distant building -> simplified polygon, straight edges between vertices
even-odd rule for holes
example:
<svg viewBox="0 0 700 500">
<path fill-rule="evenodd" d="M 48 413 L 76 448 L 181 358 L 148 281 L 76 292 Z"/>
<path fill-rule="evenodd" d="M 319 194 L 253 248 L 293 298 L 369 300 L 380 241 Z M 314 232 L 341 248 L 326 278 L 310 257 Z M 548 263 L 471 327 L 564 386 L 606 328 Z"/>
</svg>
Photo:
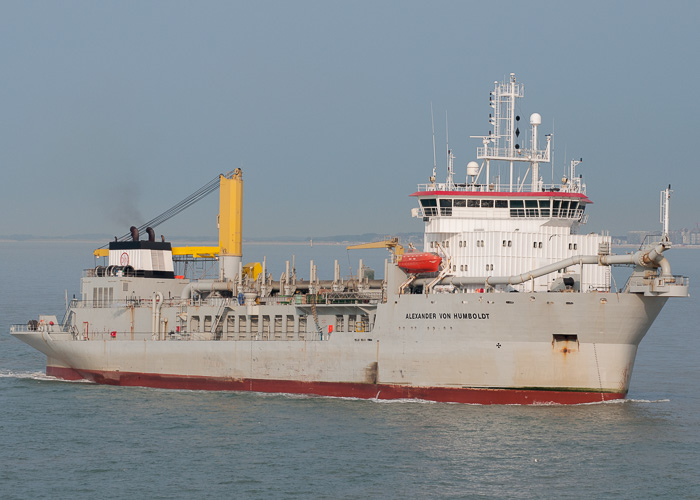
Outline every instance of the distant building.
<svg viewBox="0 0 700 500">
<path fill-rule="evenodd" d="M 697 227 L 689 231 L 689 244 L 694 245 L 700 245 L 700 228 Z"/>
<path fill-rule="evenodd" d="M 645 242 L 645 240 L 649 240 L 650 236 L 656 234 L 652 231 L 627 231 L 627 244 L 641 244 Z"/>
</svg>

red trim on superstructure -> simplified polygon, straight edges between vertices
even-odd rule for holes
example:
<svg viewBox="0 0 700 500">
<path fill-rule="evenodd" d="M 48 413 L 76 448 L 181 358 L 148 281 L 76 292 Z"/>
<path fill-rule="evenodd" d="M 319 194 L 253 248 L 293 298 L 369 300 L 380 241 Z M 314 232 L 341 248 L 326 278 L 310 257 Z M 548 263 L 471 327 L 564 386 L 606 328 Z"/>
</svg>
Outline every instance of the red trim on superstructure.
<svg viewBox="0 0 700 500">
<path fill-rule="evenodd" d="M 547 197 L 579 198 L 586 203 L 593 203 L 587 196 L 581 193 L 573 193 L 553 191 L 531 192 L 478 192 L 456 191 L 418 191 L 411 194 L 410 197 L 425 196 L 446 196 L 469 197 L 473 198 L 482 197 Z"/>
<path fill-rule="evenodd" d="M 412 399 L 473 404 L 576 404 L 598 402 L 625 398 L 626 393 L 609 393 L 551 390 L 503 389 L 428 387 L 413 387 L 398 385 L 363 383 L 325 382 L 253 379 L 236 379 L 194 376 L 78 370 L 61 367 L 47 366 L 46 374 L 57 378 L 76 380 L 75 376 L 101 384 L 192 390 L 237 391 L 249 391 L 269 393 L 289 393 L 336 397 L 350 397 L 366 399 Z"/>
</svg>

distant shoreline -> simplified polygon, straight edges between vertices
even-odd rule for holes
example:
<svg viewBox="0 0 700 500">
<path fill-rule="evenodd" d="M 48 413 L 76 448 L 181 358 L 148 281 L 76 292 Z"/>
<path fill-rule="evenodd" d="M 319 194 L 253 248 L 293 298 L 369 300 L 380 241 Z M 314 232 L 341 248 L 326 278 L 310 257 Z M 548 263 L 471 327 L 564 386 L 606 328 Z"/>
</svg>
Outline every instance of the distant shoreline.
<svg viewBox="0 0 700 500">
<path fill-rule="evenodd" d="M 300 241 L 296 240 L 292 241 L 283 239 L 277 240 L 257 240 L 244 240 L 242 244 L 247 245 L 293 246 L 345 246 L 361 242 L 365 242 L 369 241 L 365 239 L 336 241 L 320 240 L 308 240 Z M 65 238 L 40 238 L 42 237 L 15 239 L 0 236 L 0 243 L 28 243 L 43 244 L 48 243 L 52 244 L 69 243 L 91 243 L 101 246 L 106 246 L 105 238 L 77 238 L 73 239 Z M 173 243 L 173 246 L 214 246 L 218 243 L 214 240 L 197 240 L 196 238 L 185 243 Z M 612 244 L 612 248 L 629 249 L 639 249 L 640 244 Z M 672 249 L 700 249 L 700 245 L 693 245 L 673 244 Z"/>
</svg>

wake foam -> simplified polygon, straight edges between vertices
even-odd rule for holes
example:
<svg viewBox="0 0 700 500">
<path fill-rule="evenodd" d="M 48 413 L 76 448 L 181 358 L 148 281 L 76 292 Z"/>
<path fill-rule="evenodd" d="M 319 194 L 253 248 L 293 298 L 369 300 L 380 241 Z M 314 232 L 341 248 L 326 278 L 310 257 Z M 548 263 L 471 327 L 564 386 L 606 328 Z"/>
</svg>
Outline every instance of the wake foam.
<svg viewBox="0 0 700 500">
<path fill-rule="evenodd" d="M 9 370 L 11 371 L 0 371 L 0 378 L 12 378 L 22 380 L 48 381 L 57 382 L 74 383 L 72 382 L 85 383 L 91 383 L 86 380 L 81 380 L 71 381 L 50 376 L 47 375 L 43 372 L 15 371 Z"/>
</svg>

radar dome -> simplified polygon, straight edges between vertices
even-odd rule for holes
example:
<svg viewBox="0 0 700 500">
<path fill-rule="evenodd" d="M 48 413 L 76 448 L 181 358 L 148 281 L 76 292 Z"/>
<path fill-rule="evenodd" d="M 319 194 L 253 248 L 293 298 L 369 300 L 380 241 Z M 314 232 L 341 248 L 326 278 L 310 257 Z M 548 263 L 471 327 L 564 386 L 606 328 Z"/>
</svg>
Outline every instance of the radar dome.
<svg viewBox="0 0 700 500">
<path fill-rule="evenodd" d="M 538 113 L 533 113 L 530 117 L 530 124 L 533 125 L 541 125 L 542 119 L 541 120 L 541 115 Z"/>
<path fill-rule="evenodd" d="M 474 161 L 470 161 L 467 165 L 467 175 L 474 176 L 478 175 L 479 169 L 479 165 L 478 163 Z"/>
</svg>

